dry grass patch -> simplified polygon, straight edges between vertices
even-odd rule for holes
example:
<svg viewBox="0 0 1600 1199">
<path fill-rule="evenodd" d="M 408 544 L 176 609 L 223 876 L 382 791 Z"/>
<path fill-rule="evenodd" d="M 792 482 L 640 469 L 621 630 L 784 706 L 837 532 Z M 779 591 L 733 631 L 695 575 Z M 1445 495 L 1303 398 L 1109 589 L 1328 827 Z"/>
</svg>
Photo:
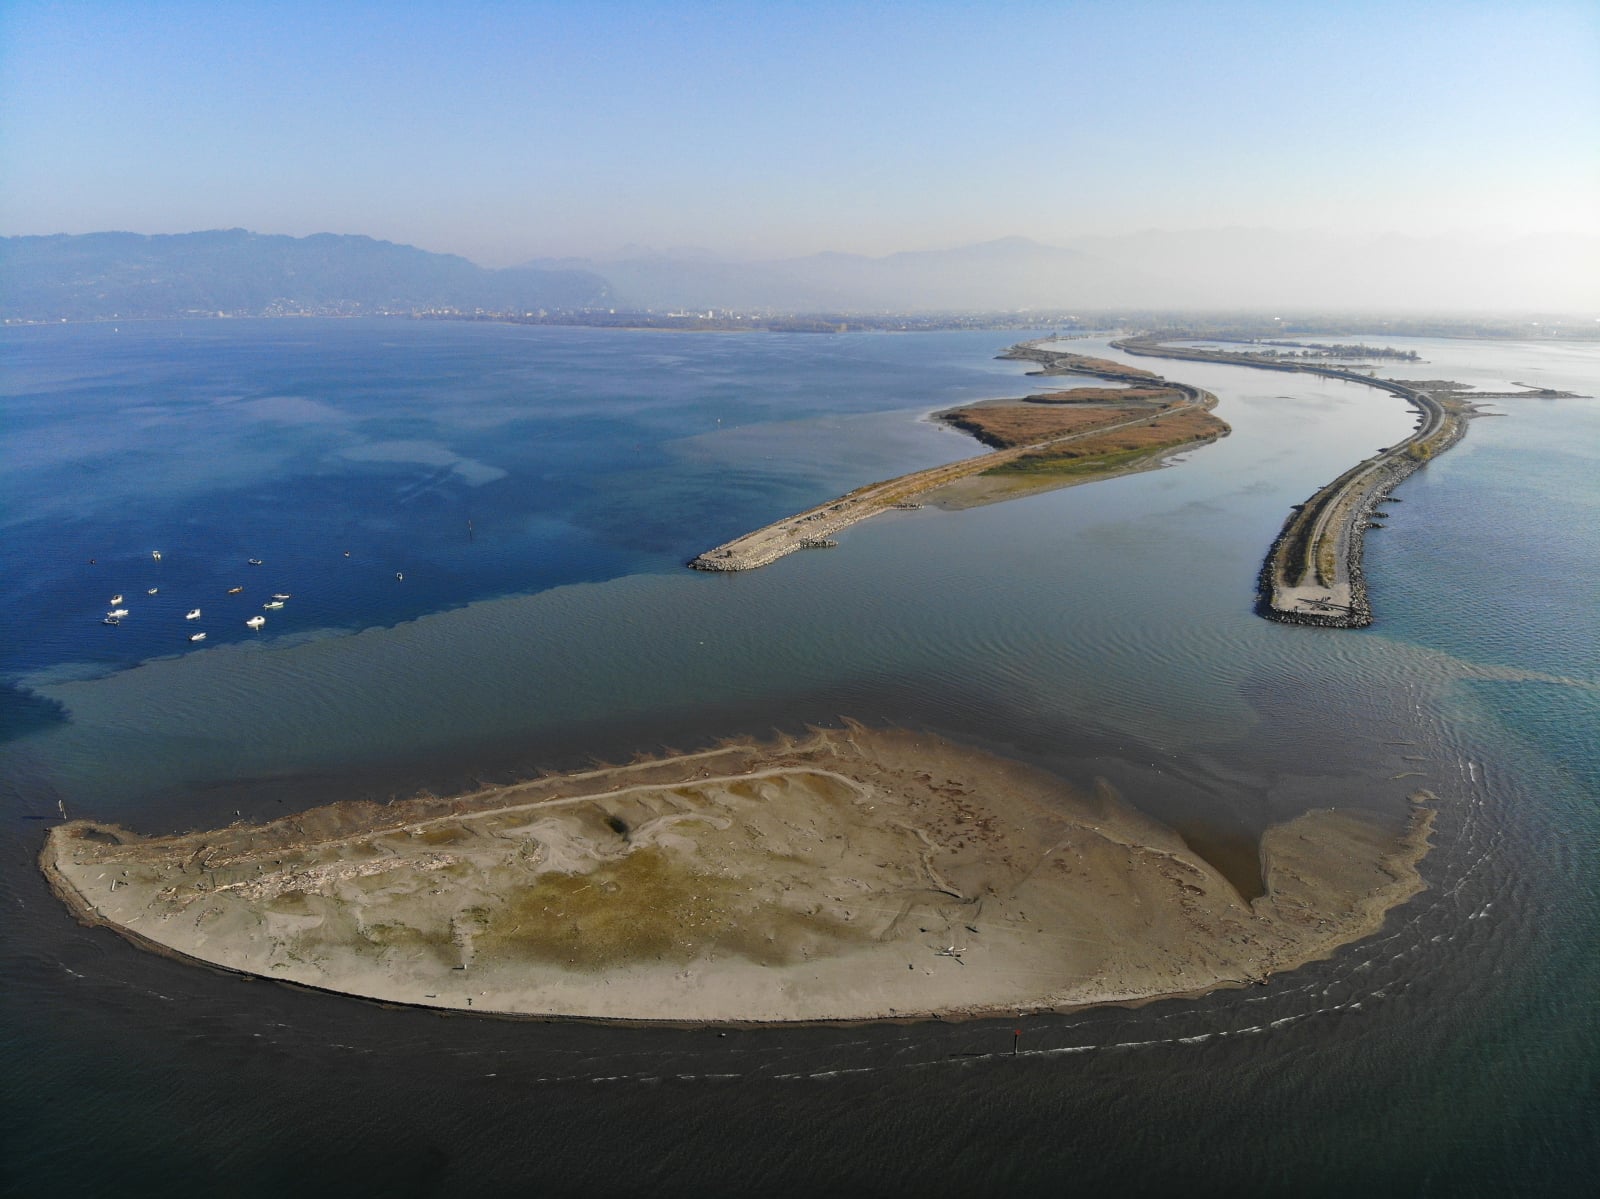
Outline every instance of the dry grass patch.
<svg viewBox="0 0 1600 1199">
<path fill-rule="evenodd" d="M 768 964 L 782 964 L 798 957 L 809 940 L 855 935 L 843 922 L 821 912 L 807 914 L 757 900 L 738 879 L 699 871 L 669 851 L 645 847 L 584 874 L 549 873 L 511 892 L 486 915 L 474 937 L 474 949 L 485 957 L 542 961 L 573 969 L 589 970 L 645 962 L 686 963 L 705 953 L 725 952 Z"/>
<path fill-rule="evenodd" d="M 1051 373 L 1069 373 L 1074 371 L 1103 376 L 1157 379 L 1155 372 L 1107 359 L 1067 353 L 1052 353 Z"/>
<path fill-rule="evenodd" d="M 1225 435 L 1230 429 L 1226 423 L 1207 412 L 1188 410 L 1132 427 L 1117 430 L 1064 445 L 1030 452 L 990 469 L 987 474 L 1046 472 L 1114 467 L 1150 452 Z"/>
<path fill-rule="evenodd" d="M 1148 387 L 1083 387 L 1035 394 L 1025 397 L 1025 402 L 1037 404 L 1052 404 L 1171 403 L 1181 398 L 1181 393 L 1173 389 Z"/>
<path fill-rule="evenodd" d="M 942 420 L 970 434 L 986 445 L 1001 449 L 1034 443 L 1127 419 L 1127 412 L 1108 408 L 1066 408 L 1018 403 L 1014 404 L 980 406 L 955 410 L 942 414 Z"/>
</svg>

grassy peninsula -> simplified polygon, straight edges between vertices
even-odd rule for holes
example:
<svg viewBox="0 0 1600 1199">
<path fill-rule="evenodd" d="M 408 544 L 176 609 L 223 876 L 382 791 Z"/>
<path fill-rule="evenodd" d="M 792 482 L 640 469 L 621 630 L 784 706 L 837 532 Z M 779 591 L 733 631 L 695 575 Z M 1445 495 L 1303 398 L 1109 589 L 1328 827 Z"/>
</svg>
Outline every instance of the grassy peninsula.
<svg viewBox="0 0 1600 1199">
<path fill-rule="evenodd" d="M 935 414 L 936 418 L 994 448 L 991 453 L 870 484 L 742 536 L 697 556 L 688 565 L 699 570 L 722 572 L 756 569 L 799 549 L 831 545 L 833 534 L 890 508 L 930 502 L 947 507 L 961 507 L 1158 465 L 1163 454 L 1225 435 L 1229 427 L 1210 413 L 1217 399 L 1201 389 L 1163 379 L 1152 372 L 1107 360 L 1047 348 L 1050 338 L 1013 345 L 999 357 L 1038 363 L 1031 376 L 1092 376 L 1119 386 L 1067 389 L 970 405 Z"/>
</svg>

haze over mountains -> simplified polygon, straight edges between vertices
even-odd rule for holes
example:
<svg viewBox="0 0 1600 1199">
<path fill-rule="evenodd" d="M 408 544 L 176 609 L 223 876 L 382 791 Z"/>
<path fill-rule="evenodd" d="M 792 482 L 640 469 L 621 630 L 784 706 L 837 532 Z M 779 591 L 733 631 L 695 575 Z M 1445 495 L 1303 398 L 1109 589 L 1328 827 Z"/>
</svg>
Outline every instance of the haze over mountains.
<svg viewBox="0 0 1600 1199">
<path fill-rule="evenodd" d="M 0 238 L 0 318 L 38 320 L 320 311 L 350 313 L 450 309 L 500 312 L 597 308 L 662 311 L 719 309 L 808 313 L 1151 309 L 1253 309 L 1596 314 L 1600 309 L 1600 238 L 1572 235 L 1509 237 L 1342 235 L 1240 229 L 1082 237 L 1053 247 L 1023 238 L 874 257 L 835 253 L 762 261 L 733 261 L 702 252 L 631 251 L 607 259 L 541 259 L 519 267 L 489 271 L 462 258 L 353 235 L 277 236 L 233 230 L 173 235 L 110 233 Z"/>
<path fill-rule="evenodd" d="M 591 271 L 608 279 L 620 300 L 639 307 L 767 307 L 804 311 L 867 311 L 1012 310 L 1026 308 L 1296 309 L 1369 311 L 1586 312 L 1600 308 L 1600 238 L 1568 234 L 1511 238 L 1297 233 L 1241 228 L 1076 238 L 1055 246 L 1015 237 L 952 249 L 898 253 L 880 257 L 834 254 L 740 263 L 696 252 L 626 254 L 610 259 L 540 259 L 529 265 Z"/>
<path fill-rule="evenodd" d="M 324 234 L 298 238 L 235 229 L 157 236 L 121 233 L 0 238 L 0 319 L 84 319 L 322 311 L 375 312 L 457 308 L 505 311 L 544 307 L 579 308 L 612 302 L 606 281 L 581 271 L 522 268 L 489 271 L 462 258 L 360 236 Z"/>
</svg>

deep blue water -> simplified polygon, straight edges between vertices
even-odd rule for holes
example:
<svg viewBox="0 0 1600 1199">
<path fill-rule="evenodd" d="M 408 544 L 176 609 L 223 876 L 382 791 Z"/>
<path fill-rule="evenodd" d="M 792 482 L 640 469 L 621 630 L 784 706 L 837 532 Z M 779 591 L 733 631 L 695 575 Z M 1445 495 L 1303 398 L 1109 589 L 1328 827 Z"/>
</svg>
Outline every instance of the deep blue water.
<svg viewBox="0 0 1600 1199">
<path fill-rule="evenodd" d="M 725 537 L 860 483 L 969 453 L 970 443 L 917 418 L 939 406 L 1028 390 L 1004 332 L 844 337 L 646 334 L 391 322 L 272 321 L 43 328 L 0 332 L 1 675 L 12 689 L 0 757 L 4 810 L 4 1177 L 20 1193 L 460 1193 L 1061 1193 L 1075 1184 L 1135 1192 L 1543 1194 L 1583 1189 L 1599 1165 L 1600 897 L 1600 401 L 1501 401 L 1455 450 L 1406 482 L 1366 561 L 1379 623 L 1360 634 L 1285 628 L 1251 616 L 1255 569 L 1289 506 L 1412 422 L 1394 399 L 1355 385 L 1198 364 L 1171 364 L 1171 375 L 1214 389 L 1235 432 L 1174 468 L 977 510 L 891 513 L 850 530 L 839 547 L 731 578 L 693 574 L 682 561 Z M 1345 804 L 1397 819 L 1417 784 L 1442 797 L 1428 890 L 1369 941 L 1247 993 L 1024 1021 L 1023 1054 L 1010 1057 L 1012 1022 L 716 1032 L 522 1024 L 397 1012 L 184 968 L 70 923 L 30 865 L 56 805 L 154 830 L 265 815 L 353 794 L 379 797 L 842 717 L 916 724 L 1033 761 L 1082 783 L 1104 777 L 1246 882 L 1261 828 L 1317 805 Z M 1394 374 L 1600 390 L 1600 353 L 1591 347 L 1417 341 L 1426 363 Z M 242 624 L 274 590 L 294 595 L 258 635 Z M 97 621 L 119 591 L 131 616 L 115 629 Z M 209 639 L 191 647 L 183 612 L 197 605 Z"/>
<path fill-rule="evenodd" d="M 961 439 L 883 412 L 943 406 L 989 394 L 994 380 L 1020 372 L 990 361 L 994 335 L 864 339 L 731 335 L 683 336 L 402 322 L 266 321 L 29 328 L 6 332 L 3 525 L 11 558 L 0 578 L 0 604 L 17 626 L 0 656 L 0 672 L 12 675 L 70 662 L 114 667 L 189 649 L 188 634 L 206 631 L 205 649 L 253 637 L 242 623 L 276 592 L 294 595 L 263 635 L 382 626 L 479 599 L 675 567 L 704 548 L 804 503 L 816 489 L 852 486 L 862 465 L 890 453 L 921 465 L 966 453 Z M 117 629 L 90 629 L 120 592 L 131 615 Z M 785 445 L 787 460 L 773 467 L 771 440 Z"/>
</svg>

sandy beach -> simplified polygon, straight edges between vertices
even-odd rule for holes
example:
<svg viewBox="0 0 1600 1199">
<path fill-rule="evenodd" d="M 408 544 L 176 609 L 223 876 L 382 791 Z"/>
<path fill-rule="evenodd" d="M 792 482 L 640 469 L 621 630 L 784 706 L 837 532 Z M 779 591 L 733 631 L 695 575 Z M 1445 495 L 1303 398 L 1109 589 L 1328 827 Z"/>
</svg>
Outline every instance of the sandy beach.
<svg viewBox="0 0 1600 1199">
<path fill-rule="evenodd" d="M 380 1001 L 528 1017 L 695 1023 L 954 1018 L 1135 1001 L 1249 983 L 1325 955 L 1378 929 L 1388 911 L 1424 887 L 1417 871 L 1433 814 L 1421 792 L 1401 836 L 1352 813 L 1319 809 L 1268 831 L 1261 848 L 1266 894 L 1250 902 L 1175 833 L 1140 814 L 1103 784 L 1082 793 L 1053 776 L 928 735 L 850 727 L 767 744 L 747 743 L 526 782 L 455 797 L 331 805 L 271 823 L 152 838 L 85 820 L 52 828 L 39 862 L 55 891 L 83 922 L 108 926 L 148 949 L 230 970 Z"/>
</svg>

